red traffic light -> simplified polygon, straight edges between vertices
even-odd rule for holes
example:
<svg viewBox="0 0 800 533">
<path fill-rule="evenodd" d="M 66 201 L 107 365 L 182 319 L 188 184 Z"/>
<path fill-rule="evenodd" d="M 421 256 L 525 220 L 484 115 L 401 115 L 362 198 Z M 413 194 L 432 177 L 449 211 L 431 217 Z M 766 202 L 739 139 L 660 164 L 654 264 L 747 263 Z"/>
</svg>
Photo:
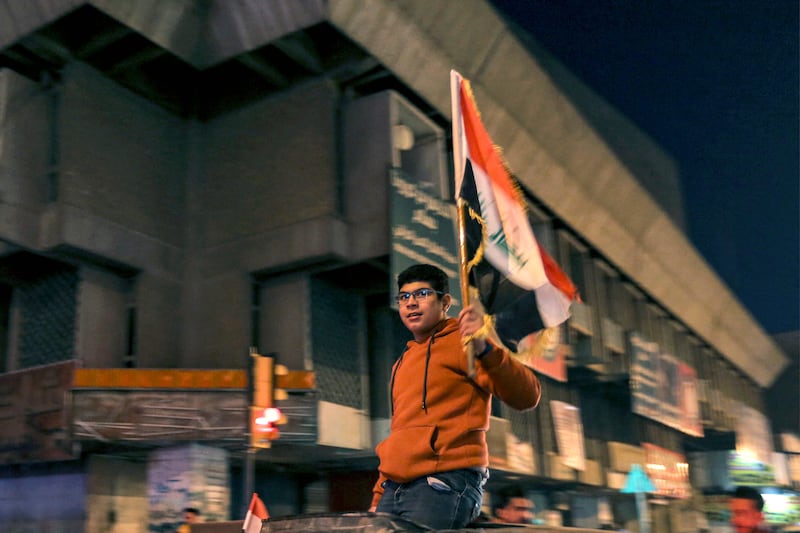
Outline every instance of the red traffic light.
<svg viewBox="0 0 800 533">
<path fill-rule="evenodd" d="M 272 407 L 264 408 L 262 415 L 255 419 L 255 423 L 259 426 L 267 426 L 277 424 L 281 420 L 282 416 L 280 409 Z"/>
<path fill-rule="evenodd" d="M 277 425 L 280 421 L 282 417 L 282 413 L 279 409 L 270 407 L 262 409 L 256 408 L 254 410 L 253 424 L 251 428 L 251 433 L 256 447 L 264 438 L 267 442 L 279 438 L 280 432 Z"/>
</svg>

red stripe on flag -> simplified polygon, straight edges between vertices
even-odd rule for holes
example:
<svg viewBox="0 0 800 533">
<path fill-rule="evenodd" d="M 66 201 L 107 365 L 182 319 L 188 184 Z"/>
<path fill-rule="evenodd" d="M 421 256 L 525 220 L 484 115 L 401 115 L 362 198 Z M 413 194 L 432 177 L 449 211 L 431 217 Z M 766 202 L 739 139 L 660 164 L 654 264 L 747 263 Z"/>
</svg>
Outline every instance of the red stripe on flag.
<svg viewBox="0 0 800 533">
<path fill-rule="evenodd" d="M 565 273 L 561 269 L 552 257 L 539 245 L 539 251 L 544 267 L 546 275 L 550 282 L 571 300 L 576 300 L 580 301 L 577 288 Z"/>
<path fill-rule="evenodd" d="M 469 158 L 473 165 L 480 165 L 496 186 L 510 198 L 514 199 L 521 203 L 518 192 L 507 168 L 499 154 L 497 149 L 484 127 L 471 94 L 468 80 L 462 79 L 460 90 L 460 105 L 464 126 L 464 134 L 466 138 L 469 151 Z"/>
</svg>

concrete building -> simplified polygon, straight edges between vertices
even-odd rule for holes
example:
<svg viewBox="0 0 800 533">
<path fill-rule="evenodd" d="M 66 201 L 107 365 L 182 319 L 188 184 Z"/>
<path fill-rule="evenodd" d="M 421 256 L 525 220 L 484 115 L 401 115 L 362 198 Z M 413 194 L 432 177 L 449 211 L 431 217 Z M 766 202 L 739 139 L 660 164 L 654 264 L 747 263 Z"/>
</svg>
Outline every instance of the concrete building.
<svg viewBox="0 0 800 533">
<path fill-rule="evenodd" d="M 566 523 L 594 527 L 610 512 L 630 520 L 630 508 L 609 499 L 632 464 L 647 459 L 641 443 L 656 445 L 677 465 L 686 453 L 728 449 L 742 407 L 758 420 L 766 414 L 761 392 L 779 377 L 788 360 L 684 236 L 678 170 L 670 157 L 533 43 L 515 35 L 487 2 L 479 1 L 386 0 L 4 0 L 0 2 L 0 371 L 10 435 L 3 437 L 0 519 L 5 532 L 48 520 L 53 531 L 161 531 L 183 504 L 201 502 L 210 517 L 238 518 L 247 485 L 246 388 L 236 376 L 207 386 L 164 385 L 168 370 L 244 370 L 252 347 L 292 369 L 314 371 L 316 388 L 296 393 L 286 407 L 295 426 L 270 449 L 257 453 L 255 485 L 274 514 L 365 508 L 375 464 L 373 447 L 386 431 L 388 372 L 406 337 L 390 304 L 396 251 L 391 214 L 397 177 L 443 204 L 453 196 L 449 149 L 450 68 L 470 79 L 486 126 L 528 194 L 538 236 L 579 287 L 584 301 L 561 331 L 568 379 L 544 378 L 545 401 L 535 413 L 497 412 L 499 478 L 518 476 L 541 488 L 536 495 Z M 697 414 L 703 438 L 631 410 L 631 378 L 638 350 L 635 338 L 697 373 Z M 564 465 L 550 408 L 553 399 L 581 408 L 585 464 L 582 469 Z M 654 509 L 654 531 L 679 531 L 696 508 L 690 499 L 676 498 Z M 79 381 L 78 372 L 91 369 L 162 369 L 138 385 Z M 172 430 L 156 435 L 139 416 L 149 408 L 167 419 Z M 180 406 L 201 424 L 188 433 L 168 407 Z M 42 413 L 57 413 L 56 420 L 30 422 Z"/>
</svg>

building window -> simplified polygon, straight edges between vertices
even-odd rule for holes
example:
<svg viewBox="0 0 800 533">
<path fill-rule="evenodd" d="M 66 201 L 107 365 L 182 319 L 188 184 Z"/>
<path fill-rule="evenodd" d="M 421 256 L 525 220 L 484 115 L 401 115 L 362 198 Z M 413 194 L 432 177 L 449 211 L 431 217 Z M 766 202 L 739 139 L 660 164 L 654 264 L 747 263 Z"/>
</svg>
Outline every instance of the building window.
<svg viewBox="0 0 800 533">
<path fill-rule="evenodd" d="M 133 291 L 129 292 L 130 297 L 126 307 L 125 326 L 125 353 L 123 359 L 123 366 L 126 368 L 133 368 L 137 367 L 137 309 L 135 299 L 133 296 Z"/>
<path fill-rule="evenodd" d="M 560 248 L 561 254 L 564 259 L 561 263 L 562 268 L 567 274 L 575 285 L 584 299 L 590 298 L 587 282 L 587 277 L 586 264 L 588 260 L 588 254 L 586 249 L 582 246 L 573 238 L 563 231 L 559 233 Z"/>
<path fill-rule="evenodd" d="M 666 353 L 677 357 L 676 350 L 675 337 L 676 333 L 673 322 L 668 316 L 662 316 L 659 321 L 661 336 L 660 344 L 662 353 Z"/>
<path fill-rule="evenodd" d="M 619 292 L 620 298 L 620 305 L 618 317 L 622 327 L 629 331 L 637 331 L 643 334 L 640 317 L 638 311 L 639 307 L 639 303 L 644 297 L 638 289 L 629 283 L 621 283 Z"/>
<path fill-rule="evenodd" d="M 538 245 L 542 247 L 550 256 L 554 258 L 558 257 L 556 240 L 551 219 L 538 209 L 533 206 L 529 205 L 529 221 Z"/>
</svg>

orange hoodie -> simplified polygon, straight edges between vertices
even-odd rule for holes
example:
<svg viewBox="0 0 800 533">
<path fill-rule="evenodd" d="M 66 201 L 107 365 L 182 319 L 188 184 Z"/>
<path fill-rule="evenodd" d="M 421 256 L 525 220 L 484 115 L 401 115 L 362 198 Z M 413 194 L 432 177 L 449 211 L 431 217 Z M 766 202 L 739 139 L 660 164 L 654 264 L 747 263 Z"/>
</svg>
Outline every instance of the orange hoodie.
<svg viewBox="0 0 800 533">
<path fill-rule="evenodd" d="M 392 417 L 390 435 L 375 448 L 379 459 L 379 478 L 373 489 L 372 506 L 376 505 L 383 493 L 382 482 L 387 479 L 403 484 L 424 475 L 458 469 L 488 466 L 488 451 L 485 435 L 488 426 L 493 394 L 514 409 L 523 410 L 536 407 L 541 395 L 540 383 L 534 372 L 501 349 L 496 347 L 476 363 L 477 370 L 474 378 L 469 378 L 458 322 L 455 318 L 447 318 L 433 336 L 423 342 L 409 341 L 405 352 L 393 366 L 391 380 Z"/>
</svg>

